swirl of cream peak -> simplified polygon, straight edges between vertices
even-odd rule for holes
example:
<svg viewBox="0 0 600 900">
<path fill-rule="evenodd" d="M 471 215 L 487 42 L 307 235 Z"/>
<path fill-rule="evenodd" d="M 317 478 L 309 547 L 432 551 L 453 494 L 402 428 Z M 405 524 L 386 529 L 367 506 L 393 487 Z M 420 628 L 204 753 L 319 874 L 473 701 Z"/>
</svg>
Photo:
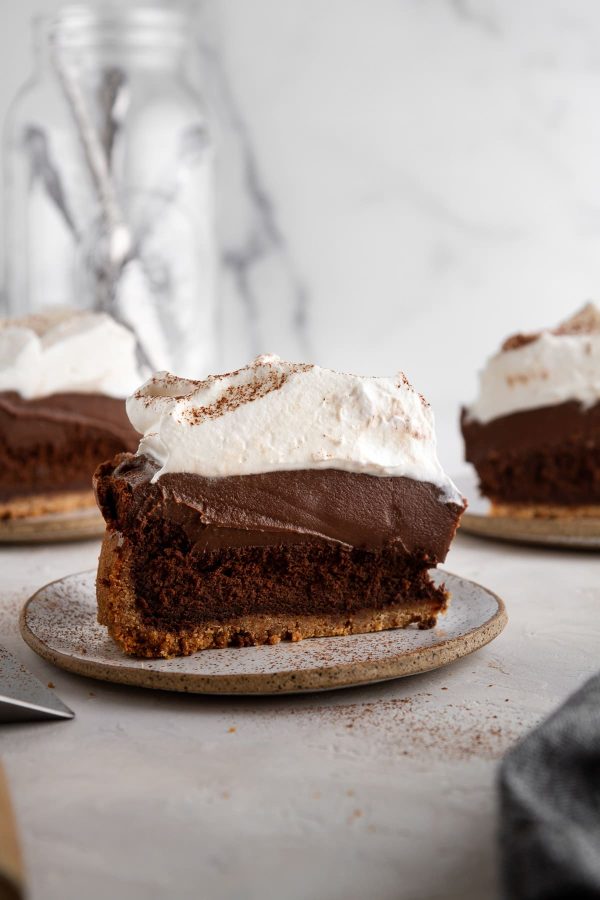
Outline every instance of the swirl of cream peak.
<svg viewBox="0 0 600 900">
<path fill-rule="evenodd" d="M 590 302 L 554 329 L 528 334 L 517 334 L 506 340 L 500 351 L 489 359 L 480 376 L 478 397 L 467 410 L 467 419 L 484 423 L 515 412 L 557 405 L 569 401 L 576 401 L 589 408 L 600 400 L 600 310 L 595 303 Z"/>
<path fill-rule="evenodd" d="M 255 474 L 274 471 L 329 468 L 381 476 L 403 476 L 436 485 L 447 502 L 461 502 L 458 491 L 443 470 L 437 457 L 433 414 L 427 402 L 414 390 L 402 373 L 396 378 L 365 377 L 343 374 L 314 365 L 289 363 L 271 355 L 259 357 L 240 370 L 199 381 L 182 379 L 165 372 L 157 373 L 127 400 L 127 411 L 133 426 L 143 435 L 138 452 L 154 459 L 161 466 L 154 480 L 166 473 L 185 472 L 210 477 Z"/>
<path fill-rule="evenodd" d="M 0 391 L 15 391 L 27 400 L 59 393 L 96 393 L 123 399 L 134 390 L 144 378 L 136 363 L 136 339 L 132 332 L 115 321 L 106 313 L 85 312 L 57 309 L 16 319 L 0 319 Z"/>
</svg>

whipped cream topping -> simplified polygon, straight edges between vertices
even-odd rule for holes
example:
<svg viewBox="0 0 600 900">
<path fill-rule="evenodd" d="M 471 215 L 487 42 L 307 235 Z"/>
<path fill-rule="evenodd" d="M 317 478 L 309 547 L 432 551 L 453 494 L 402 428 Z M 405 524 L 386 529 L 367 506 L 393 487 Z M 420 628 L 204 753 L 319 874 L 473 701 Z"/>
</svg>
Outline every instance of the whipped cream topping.
<svg viewBox="0 0 600 900">
<path fill-rule="evenodd" d="M 344 374 L 310 365 L 288 363 L 275 356 L 262 356 L 243 369 L 201 381 L 184 380 L 162 371 L 149 380 L 127 401 L 127 412 L 134 427 L 143 435 L 138 452 L 154 459 L 161 466 L 154 480 L 166 473 L 186 472 L 211 477 L 252 474 L 283 470 L 331 468 L 380 476 L 404 476 L 439 486 L 446 500 L 461 503 L 460 494 L 444 472 L 437 458 L 433 414 L 427 402 L 414 390 L 402 373 L 395 378 L 362 377 Z"/>
<path fill-rule="evenodd" d="M 467 411 L 468 418 L 484 423 L 499 417 L 524 410 L 556 405 L 569 401 L 576 401 L 585 406 L 591 406 L 600 400 L 600 309 L 593 303 L 589 303 L 555 329 L 529 335 L 515 335 L 507 340 L 500 351 L 489 360 L 481 373 L 478 397 Z"/>
<path fill-rule="evenodd" d="M 124 398 L 138 386 L 145 376 L 139 371 L 136 360 L 136 341 L 133 333 L 104 313 L 78 312 L 60 309 L 16 319 L 0 319 L 0 391 L 15 391 L 27 400 L 62 392 L 95 393 Z"/>
</svg>

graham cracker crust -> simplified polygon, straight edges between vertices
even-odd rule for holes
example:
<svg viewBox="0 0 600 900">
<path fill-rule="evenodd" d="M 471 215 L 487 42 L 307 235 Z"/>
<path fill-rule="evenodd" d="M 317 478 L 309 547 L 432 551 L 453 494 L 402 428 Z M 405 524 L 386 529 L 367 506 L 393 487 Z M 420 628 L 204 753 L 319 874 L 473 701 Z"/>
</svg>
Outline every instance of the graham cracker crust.
<svg viewBox="0 0 600 900">
<path fill-rule="evenodd" d="M 5 520 L 35 517 L 52 514 L 73 512 L 77 510 L 96 507 L 96 502 L 92 489 L 83 491 L 63 492 L 52 494 L 42 494 L 16 497 L 4 502 L 0 502 L 0 518 Z"/>
<path fill-rule="evenodd" d="M 299 615 L 292 618 L 288 615 L 246 615 L 230 619 L 226 622 L 211 620 L 175 632 L 146 624 L 137 609 L 135 593 L 131 579 L 132 549 L 128 541 L 118 531 L 106 531 L 100 555 L 97 579 L 98 622 L 107 627 L 111 636 L 128 655 L 149 658 L 167 658 L 180 655 L 188 655 L 204 649 L 274 644 L 284 640 L 298 641 L 305 638 L 335 636 L 374 632 L 416 624 L 423 629 L 432 628 L 435 624 L 440 605 L 432 601 L 404 602 L 381 609 L 369 609 L 326 615 Z"/>
<path fill-rule="evenodd" d="M 501 517 L 510 517 L 522 519 L 566 519 L 570 520 L 584 518 L 600 518 L 600 504 L 578 505 L 538 504 L 510 503 L 492 503 L 490 512 L 492 516 Z"/>
</svg>

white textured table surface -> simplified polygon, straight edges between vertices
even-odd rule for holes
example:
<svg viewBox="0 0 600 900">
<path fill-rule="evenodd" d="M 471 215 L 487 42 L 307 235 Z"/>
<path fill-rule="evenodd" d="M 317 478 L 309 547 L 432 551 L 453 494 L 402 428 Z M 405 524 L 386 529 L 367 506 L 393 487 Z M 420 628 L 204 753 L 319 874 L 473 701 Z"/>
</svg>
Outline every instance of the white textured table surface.
<svg viewBox="0 0 600 900">
<path fill-rule="evenodd" d="M 275 699 L 217 699 L 134 690 L 67 675 L 38 659 L 17 636 L 18 609 L 34 590 L 50 580 L 94 565 L 98 550 L 96 542 L 60 547 L 0 549 L 0 637 L 43 682 L 53 681 L 60 697 L 77 712 L 74 722 L 3 727 L 0 748 L 12 786 L 31 885 L 31 900 L 89 900 L 155 898 L 364 900 L 495 897 L 496 891 L 494 780 L 500 755 L 524 732 L 586 679 L 599 666 L 600 555 L 511 548 L 460 536 L 449 557 L 448 568 L 492 588 L 506 600 L 510 621 L 507 630 L 492 645 L 442 671 L 382 685 L 327 694 Z"/>
</svg>

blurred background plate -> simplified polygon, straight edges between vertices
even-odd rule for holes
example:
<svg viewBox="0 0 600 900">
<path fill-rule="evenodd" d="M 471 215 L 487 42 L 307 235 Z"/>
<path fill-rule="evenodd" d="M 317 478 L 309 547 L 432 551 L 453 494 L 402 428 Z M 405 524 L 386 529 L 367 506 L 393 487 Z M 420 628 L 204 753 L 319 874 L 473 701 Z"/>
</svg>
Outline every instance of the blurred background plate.
<svg viewBox="0 0 600 900">
<path fill-rule="evenodd" d="M 480 648 L 498 636 L 507 622 L 503 601 L 484 587 L 438 569 L 431 574 L 436 583 L 445 582 L 452 596 L 449 609 L 436 628 L 428 630 L 413 628 L 338 637 L 308 639 L 297 643 L 285 642 L 272 646 L 205 650 L 192 656 L 155 660 L 127 658 L 96 620 L 95 571 L 69 576 L 44 587 L 29 600 L 21 614 L 21 633 L 31 648 L 45 659 L 66 670 L 102 680 L 149 688 L 197 693 L 230 694 L 271 694 L 333 689 L 377 682 L 427 671 L 446 665 Z"/>
<path fill-rule="evenodd" d="M 460 528 L 462 532 L 490 539 L 519 543 L 574 549 L 600 550 L 600 518 L 547 519 L 543 518 L 524 519 L 519 517 L 491 515 L 490 510 L 491 504 L 487 499 L 480 496 L 474 471 L 467 470 L 453 479 L 469 502 L 469 506 L 462 518 Z"/>
<path fill-rule="evenodd" d="M 99 537 L 103 535 L 105 528 L 105 523 L 98 509 L 90 507 L 89 509 L 78 510 L 65 513 L 58 513 L 35 517 L 0 520 L 0 543 L 30 543 L 34 544 L 50 542 L 64 542 L 82 540 Z"/>
</svg>

